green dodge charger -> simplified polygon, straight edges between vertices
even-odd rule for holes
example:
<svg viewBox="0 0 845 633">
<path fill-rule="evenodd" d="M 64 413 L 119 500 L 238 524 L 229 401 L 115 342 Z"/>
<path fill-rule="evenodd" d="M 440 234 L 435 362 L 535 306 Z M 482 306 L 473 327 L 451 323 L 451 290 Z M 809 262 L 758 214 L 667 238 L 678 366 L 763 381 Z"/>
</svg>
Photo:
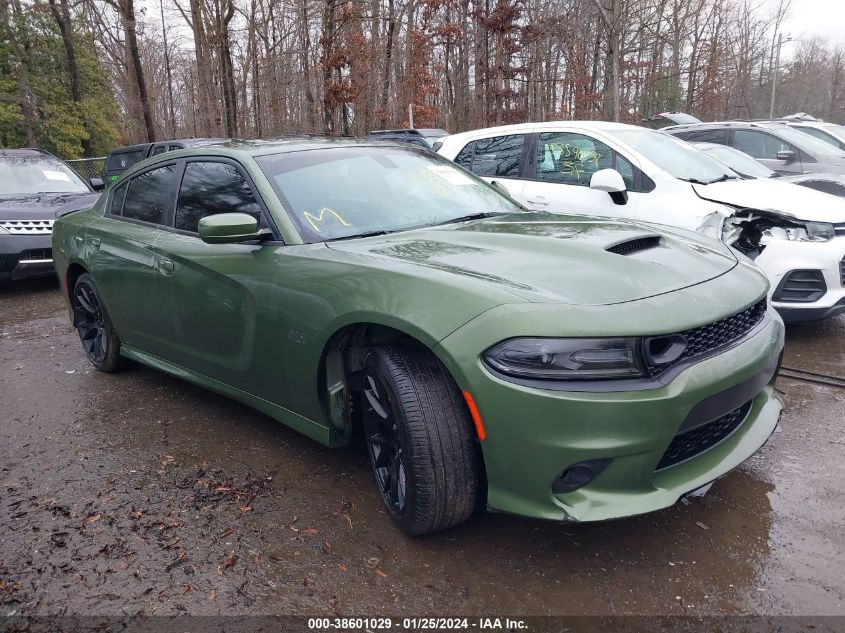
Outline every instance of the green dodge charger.
<svg viewBox="0 0 845 633">
<path fill-rule="evenodd" d="M 172 152 L 136 164 L 94 207 L 60 217 L 53 231 L 54 262 L 85 352 L 96 369 L 112 373 L 130 359 L 234 398 L 327 445 L 342 446 L 361 433 L 386 510 L 403 532 L 418 535 L 460 524 L 479 508 L 560 521 L 602 521 L 662 509 L 736 467 L 761 447 L 777 425 L 782 406 L 773 389 L 783 346 L 784 324 L 766 304 L 767 280 L 754 265 L 722 244 L 687 231 L 613 219 L 527 212 L 497 189 L 442 158 L 411 146 L 304 138 L 270 142 L 237 142 Z"/>
</svg>

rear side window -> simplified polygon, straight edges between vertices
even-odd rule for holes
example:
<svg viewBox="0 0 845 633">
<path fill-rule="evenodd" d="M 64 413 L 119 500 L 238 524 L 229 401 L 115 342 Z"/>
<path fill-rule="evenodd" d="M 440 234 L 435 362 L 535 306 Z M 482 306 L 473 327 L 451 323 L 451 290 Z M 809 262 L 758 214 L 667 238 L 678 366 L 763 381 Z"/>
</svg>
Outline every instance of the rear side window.
<svg viewBox="0 0 845 633">
<path fill-rule="evenodd" d="M 158 155 L 164 153 L 167 149 L 165 145 L 159 145 L 154 148 L 151 155 L 153 156 Z"/>
<path fill-rule="evenodd" d="M 174 165 L 167 165 L 143 173 L 129 180 L 123 207 L 123 217 L 156 224 L 163 224 L 165 211 L 167 204 L 169 190 L 174 176 Z"/>
<path fill-rule="evenodd" d="M 455 159 L 456 163 L 480 176 L 518 178 L 520 169 L 520 162 L 526 135 L 509 135 L 475 140 L 464 147 Z"/>
<path fill-rule="evenodd" d="M 139 162 L 146 157 L 146 148 L 131 151 L 117 152 L 110 155 L 107 159 L 105 169 L 112 172 L 120 172 L 125 170 Z"/>
<path fill-rule="evenodd" d="M 261 221 L 261 209 L 249 184 L 239 169 L 232 164 L 208 161 L 196 161 L 187 164 L 177 200 L 175 219 L 175 229 L 197 233 L 199 220 L 204 217 L 220 213 L 235 212 L 246 213 Z"/>
</svg>

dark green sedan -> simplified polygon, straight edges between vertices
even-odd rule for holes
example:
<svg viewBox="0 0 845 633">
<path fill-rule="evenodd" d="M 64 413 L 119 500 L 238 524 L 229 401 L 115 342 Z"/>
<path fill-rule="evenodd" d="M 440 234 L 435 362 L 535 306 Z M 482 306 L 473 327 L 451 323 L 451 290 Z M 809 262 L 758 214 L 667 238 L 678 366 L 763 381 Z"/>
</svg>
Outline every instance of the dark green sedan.
<svg viewBox="0 0 845 633">
<path fill-rule="evenodd" d="M 781 407 L 773 388 L 783 344 L 783 324 L 766 303 L 767 280 L 752 263 L 715 241 L 681 230 L 612 219 L 527 212 L 497 189 L 434 154 L 406 146 L 350 141 L 296 139 L 273 142 L 237 142 L 167 153 L 135 165 L 94 207 L 58 219 L 53 234 L 54 259 L 85 353 L 97 369 L 111 373 L 131 359 L 234 398 L 329 446 L 344 445 L 361 430 L 384 506 L 401 530 L 418 535 L 460 524 L 479 508 L 561 521 L 596 521 L 664 509 L 736 467 L 761 447 L 778 424 Z"/>
</svg>

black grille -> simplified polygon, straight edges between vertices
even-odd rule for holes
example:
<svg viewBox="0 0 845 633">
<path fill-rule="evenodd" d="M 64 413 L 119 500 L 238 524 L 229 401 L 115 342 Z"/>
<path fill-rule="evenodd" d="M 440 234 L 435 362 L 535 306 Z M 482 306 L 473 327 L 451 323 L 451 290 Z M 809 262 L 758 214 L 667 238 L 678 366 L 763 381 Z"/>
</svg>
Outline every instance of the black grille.
<svg viewBox="0 0 845 633">
<path fill-rule="evenodd" d="M 822 272 L 818 270 L 795 270 L 787 273 L 778 285 L 772 297 L 773 301 L 789 303 L 808 303 L 817 301 L 828 291 Z"/>
<path fill-rule="evenodd" d="M 844 288 L 845 286 L 845 258 L 842 259 L 840 263 L 840 277 L 841 284 Z"/>
<path fill-rule="evenodd" d="M 744 421 L 752 405 L 752 400 L 728 413 L 712 421 L 675 436 L 657 466 L 657 470 L 665 469 L 688 460 L 714 447 L 730 436 Z"/>
<path fill-rule="evenodd" d="M 627 241 L 608 247 L 605 251 L 621 255 L 628 255 L 643 250 L 649 249 L 658 246 L 661 240 L 660 236 L 648 236 Z"/>
<path fill-rule="evenodd" d="M 681 333 L 688 341 L 685 350 L 675 362 L 704 354 L 727 345 L 742 337 L 760 323 L 766 312 L 766 300 L 762 299 L 756 304 L 737 314 L 717 322 L 685 331 Z"/>
</svg>

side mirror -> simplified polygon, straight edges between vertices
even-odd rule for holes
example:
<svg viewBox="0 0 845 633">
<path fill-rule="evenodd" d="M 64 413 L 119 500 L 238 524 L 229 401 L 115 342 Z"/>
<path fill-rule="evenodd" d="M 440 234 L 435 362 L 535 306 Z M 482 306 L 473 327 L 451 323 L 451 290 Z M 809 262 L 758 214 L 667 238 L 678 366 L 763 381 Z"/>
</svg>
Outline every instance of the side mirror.
<svg viewBox="0 0 845 633">
<path fill-rule="evenodd" d="M 89 179 L 89 183 L 91 187 L 94 191 L 101 191 L 105 188 L 105 184 L 102 178 L 94 177 Z"/>
<path fill-rule="evenodd" d="M 788 165 L 796 160 L 796 155 L 794 151 L 790 150 L 783 150 L 778 152 L 777 152 L 776 156 L 777 160 L 781 160 L 786 162 Z"/>
<path fill-rule="evenodd" d="M 258 222 L 253 216 L 243 213 L 222 213 L 204 217 L 200 219 L 198 227 L 199 236 L 204 242 L 212 244 L 235 243 L 251 241 L 260 239 Z"/>
<path fill-rule="evenodd" d="M 511 199 L 511 195 L 507 188 L 499 182 L 495 180 L 489 182 L 491 186 L 501 193 Z"/>
<path fill-rule="evenodd" d="M 593 174 L 590 181 L 590 188 L 595 190 L 607 192 L 615 204 L 620 205 L 626 204 L 628 200 L 627 188 L 620 173 L 613 169 L 602 169 Z"/>
</svg>

